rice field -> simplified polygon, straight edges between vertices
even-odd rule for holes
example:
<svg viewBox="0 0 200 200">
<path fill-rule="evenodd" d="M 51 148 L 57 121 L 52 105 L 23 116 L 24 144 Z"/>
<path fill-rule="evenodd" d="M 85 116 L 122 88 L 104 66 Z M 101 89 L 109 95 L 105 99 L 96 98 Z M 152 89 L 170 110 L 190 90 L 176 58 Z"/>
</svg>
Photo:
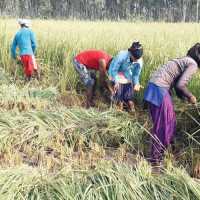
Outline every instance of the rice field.
<svg viewBox="0 0 200 200">
<path fill-rule="evenodd" d="M 195 43 L 200 41 L 200 29 L 199 24 L 192 23 L 184 24 L 128 22 L 114 22 L 106 21 L 102 22 L 76 21 L 32 20 L 32 28 L 35 33 L 38 44 L 36 55 L 38 61 L 42 69 L 43 83 L 43 88 L 33 79 L 28 85 L 24 85 L 24 75 L 23 66 L 11 60 L 10 47 L 14 36 L 19 29 L 18 19 L 0 19 L 0 129 L 0 199 L 14 199 L 18 200 L 35 199 L 104 200 L 120 200 L 124 199 L 131 200 L 191 200 L 200 199 L 200 139 L 199 135 L 200 127 L 200 102 L 193 106 L 183 104 L 174 96 L 177 123 L 175 138 L 175 144 L 176 150 L 173 154 L 169 148 L 160 167 L 153 167 L 148 163 L 151 147 L 151 136 L 152 123 L 145 103 L 142 99 L 143 90 L 136 94 L 136 104 L 137 116 L 132 113 L 119 111 L 115 104 L 110 103 L 108 94 L 98 83 L 95 96 L 96 109 L 85 110 L 85 88 L 78 80 L 72 64 L 72 59 L 77 53 L 89 49 L 102 49 L 114 57 L 120 50 L 125 50 L 135 41 L 140 41 L 144 47 L 144 66 L 140 78 L 140 83 L 145 87 L 156 69 L 169 60 L 186 54 L 188 49 Z M 199 72 L 190 82 L 189 87 L 199 101 Z"/>
</svg>

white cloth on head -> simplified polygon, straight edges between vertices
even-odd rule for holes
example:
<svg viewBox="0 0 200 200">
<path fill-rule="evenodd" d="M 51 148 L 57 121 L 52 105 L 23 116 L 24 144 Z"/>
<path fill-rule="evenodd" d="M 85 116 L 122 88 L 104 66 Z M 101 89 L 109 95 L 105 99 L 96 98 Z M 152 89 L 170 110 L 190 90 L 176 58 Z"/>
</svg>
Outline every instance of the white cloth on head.
<svg viewBox="0 0 200 200">
<path fill-rule="evenodd" d="M 31 24 L 29 20 L 25 19 L 20 19 L 19 22 L 20 25 L 24 25 L 23 24 L 28 27 L 30 27 Z"/>
</svg>

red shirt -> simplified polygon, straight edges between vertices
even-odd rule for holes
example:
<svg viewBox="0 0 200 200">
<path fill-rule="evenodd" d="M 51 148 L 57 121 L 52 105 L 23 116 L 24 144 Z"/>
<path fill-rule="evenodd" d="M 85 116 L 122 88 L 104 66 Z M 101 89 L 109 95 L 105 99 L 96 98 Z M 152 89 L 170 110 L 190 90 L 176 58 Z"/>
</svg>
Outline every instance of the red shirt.
<svg viewBox="0 0 200 200">
<path fill-rule="evenodd" d="M 110 55 L 103 51 L 99 50 L 89 50 L 82 52 L 77 55 L 76 58 L 79 63 L 83 64 L 88 68 L 95 70 L 99 70 L 99 61 L 100 59 L 104 59 L 106 62 L 106 66 L 108 66 L 109 61 L 112 57 Z"/>
</svg>

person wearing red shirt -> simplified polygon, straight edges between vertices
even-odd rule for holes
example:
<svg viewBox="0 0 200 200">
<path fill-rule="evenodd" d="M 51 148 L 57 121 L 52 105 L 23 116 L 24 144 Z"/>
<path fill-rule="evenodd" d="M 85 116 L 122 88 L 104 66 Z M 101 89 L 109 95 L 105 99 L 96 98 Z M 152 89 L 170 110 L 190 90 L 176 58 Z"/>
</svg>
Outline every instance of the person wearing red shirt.
<svg viewBox="0 0 200 200">
<path fill-rule="evenodd" d="M 103 51 L 99 50 L 87 50 L 85 51 L 80 53 L 76 55 L 73 59 L 73 64 L 76 71 L 82 83 L 86 85 L 87 87 L 86 95 L 87 97 L 87 108 L 94 106 L 93 103 L 93 99 L 94 91 L 97 80 L 97 78 L 94 72 L 94 70 L 99 71 L 100 75 L 100 81 L 103 86 L 110 91 L 111 95 L 115 96 L 114 95 L 114 90 L 109 86 L 107 81 L 106 78 L 106 70 L 108 70 L 111 62 L 113 58 L 110 55 Z"/>
</svg>

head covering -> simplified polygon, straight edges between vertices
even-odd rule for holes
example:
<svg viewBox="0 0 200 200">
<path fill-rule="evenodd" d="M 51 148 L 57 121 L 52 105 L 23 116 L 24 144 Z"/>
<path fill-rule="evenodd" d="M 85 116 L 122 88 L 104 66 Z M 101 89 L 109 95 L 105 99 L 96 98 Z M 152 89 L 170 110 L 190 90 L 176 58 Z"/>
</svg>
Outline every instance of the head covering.
<svg viewBox="0 0 200 200">
<path fill-rule="evenodd" d="M 130 51 L 133 56 L 137 59 L 140 59 L 142 57 L 143 53 L 143 49 L 142 45 L 138 42 L 134 42 L 133 41 L 132 46 L 127 50 Z"/>
<path fill-rule="evenodd" d="M 20 19 L 19 22 L 20 25 L 25 25 L 26 27 L 30 27 L 31 24 L 29 20 L 25 19 Z"/>
</svg>

